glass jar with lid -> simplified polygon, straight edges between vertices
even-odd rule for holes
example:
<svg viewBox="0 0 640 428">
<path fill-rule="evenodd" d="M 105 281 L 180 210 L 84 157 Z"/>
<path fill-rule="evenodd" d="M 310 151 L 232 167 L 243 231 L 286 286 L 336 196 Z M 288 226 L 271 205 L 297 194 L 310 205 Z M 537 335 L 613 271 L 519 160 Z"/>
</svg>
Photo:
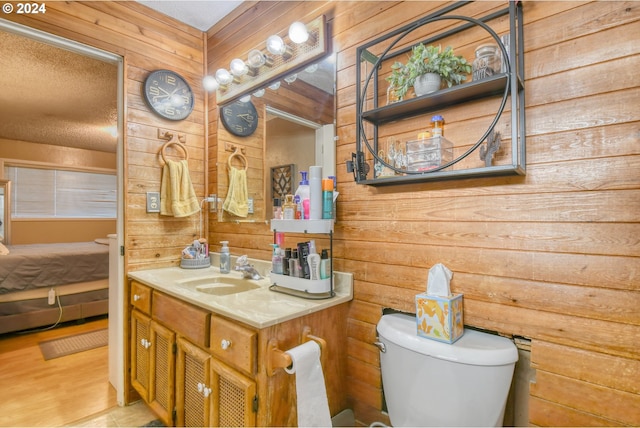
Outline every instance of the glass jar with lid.
<svg viewBox="0 0 640 428">
<path fill-rule="evenodd" d="M 481 80 L 492 76 L 501 72 L 502 63 L 500 53 L 497 45 L 493 44 L 484 44 L 477 47 L 475 51 L 475 58 L 472 64 L 472 80 L 475 81 Z"/>
</svg>

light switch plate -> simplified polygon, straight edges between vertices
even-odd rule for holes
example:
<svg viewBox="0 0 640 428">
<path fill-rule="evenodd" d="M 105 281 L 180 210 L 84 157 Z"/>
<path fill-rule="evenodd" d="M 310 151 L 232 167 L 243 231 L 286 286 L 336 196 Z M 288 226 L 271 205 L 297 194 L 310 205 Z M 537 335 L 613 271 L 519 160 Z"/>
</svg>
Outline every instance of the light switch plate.
<svg viewBox="0 0 640 428">
<path fill-rule="evenodd" d="M 160 192 L 146 192 L 146 213 L 160 213 Z"/>
</svg>

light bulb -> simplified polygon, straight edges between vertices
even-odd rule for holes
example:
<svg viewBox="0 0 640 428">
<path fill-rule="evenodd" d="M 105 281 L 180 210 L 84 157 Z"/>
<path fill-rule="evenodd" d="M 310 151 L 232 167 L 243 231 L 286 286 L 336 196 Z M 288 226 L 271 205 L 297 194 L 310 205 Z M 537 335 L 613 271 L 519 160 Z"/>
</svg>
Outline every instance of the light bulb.
<svg viewBox="0 0 640 428">
<path fill-rule="evenodd" d="M 285 82 L 286 82 L 289 84 L 291 84 L 297 80 L 297 74 L 294 73 L 284 78 Z"/>
<path fill-rule="evenodd" d="M 248 68 L 243 60 L 236 58 L 231 61 L 230 66 L 231 73 L 235 76 L 239 77 L 247 73 L 248 69 Z"/>
<path fill-rule="evenodd" d="M 281 82 L 279 81 L 276 82 L 268 86 L 268 88 L 275 91 L 276 90 L 280 88 Z"/>
<path fill-rule="evenodd" d="M 255 49 L 250 52 L 249 52 L 247 61 L 249 66 L 253 68 L 258 68 L 266 64 L 266 59 L 264 55 L 261 51 Z"/>
<path fill-rule="evenodd" d="M 306 42 L 309 38 L 309 33 L 305 24 L 301 22 L 297 21 L 290 25 L 288 35 L 289 35 L 289 39 L 295 43 L 300 44 Z"/>
<path fill-rule="evenodd" d="M 216 72 L 215 77 L 217 81 L 220 85 L 226 85 L 230 84 L 233 80 L 233 77 L 230 72 L 225 69 L 218 69 Z"/>
<path fill-rule="evenodd" d="M 267 50 L 271 53 L 275 55 L 281 55 L 285 53 L 287 47 L 282 38 L 276 35 L 268 36 L 266 43 Z"/>
<path fill-rule="evenodd" d="M 208 75 L 203 78 L 203 86 L 206 91 L 211 92 L 215 91 L 219 88 L 219 84 L 215 77 Z"/>
<path fill-rule="evenodd" d="M 239 97 L 239 101 L 243 102 L 245 103 L 250 101 L 251 99 L 251 95 L 249 94 L 250 95 L 246 95 L 240 98 Z"/>
<path fill-rule="evenodd" d="M 320 66 L 316 63 L 317 64 L 313 64 L 307 67 L 306 67 L 304 71 L 311 74 L 317 71 L 319 67 Z"/>
<path fill-rule="evenodd" d="M 265 89 L 260 89 L 258 90 L 252 94 L 253 96 L 258 97 L 258 98 L 263 96 L 265 93 Z"/>
</svg>

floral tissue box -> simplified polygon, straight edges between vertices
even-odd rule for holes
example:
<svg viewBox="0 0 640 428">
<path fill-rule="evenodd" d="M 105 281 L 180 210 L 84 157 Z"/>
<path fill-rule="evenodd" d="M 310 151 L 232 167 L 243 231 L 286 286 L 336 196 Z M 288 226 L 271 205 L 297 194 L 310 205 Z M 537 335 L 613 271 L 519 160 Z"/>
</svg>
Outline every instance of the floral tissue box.
<svg viewBox="0 0 640 428">
<path fill-rule="evenodd" d="M 419 336 L 448 343 L 453 343 L 460 338 L 464 334 L 463 313 L 463 294 L 458 294 L 444 297 L 440 296 L 424 294 L 418 294 L 416 297 L 416 312 L 417 332 Z"/>
</svg>

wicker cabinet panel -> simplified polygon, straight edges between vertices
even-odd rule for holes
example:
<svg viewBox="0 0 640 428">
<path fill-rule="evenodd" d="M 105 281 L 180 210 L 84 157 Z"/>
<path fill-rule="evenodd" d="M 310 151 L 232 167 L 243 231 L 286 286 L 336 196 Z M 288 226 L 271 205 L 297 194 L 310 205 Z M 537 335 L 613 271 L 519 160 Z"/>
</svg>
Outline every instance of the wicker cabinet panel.
<svg viewBox="0 0 640 428">
<path fill-rule="evenodd" d="M 149 376 L 150 360 L 150 353 L 148 343 L 150 343 L 150 327 L 151 319 L 138 311 L 134 309 L 131 313 L 131 380 L 133 388 L 137 391 L 144 400 L 148 401 Z"/>
<path fill-rule="evenodd" d="M 252 375 L 256 372 L 257 358 L 257 332 L 238 325 L 238 324 L 216 316 L 211 316 L 211 341 L 210 348 L 213 355 L 225 363 L 244 371 L 248 374 Z"/>
<path fill-rule="evenodd" d="M 228 427 L 235 427 L 239 426 L 248 427 L 253 427 L 256 423 L 256 415 L 257 409 L 254 403 L 256 400 L 256 383 L 251 379 L 247 377 L 216 359 L 211 359 L 211 381 L 212 389 L 211 426 Z"/>
<path fill-rule="evenodd" d="M 160 324 L 153 321 L 151 323 L 151 345 L 150 376 L 151 380 L 148 392 L 148 403 L 152 409 L 156 412 L 165 425 L 169 426 L 173 424 L 173 412 L 175 404 L 175 389 L 174 385 L 175 373 L 175 355 L 174 351 L 175 341 L 175 333 Z"/>
<path fill-rule="evenodd" d="M 190 426 L 205 427 L 210 426 L 210 414 L 211 394 L 210 369 L 211 355 L 180 336 L 177 340 L 176 375 L 176 426 Z"/>
<path fill-rule="evenodd" d="M 151 313 L 151 288 L 136 281 L 131 281 L 131 290 L 130 301 L 133 307 L 148 315 L 152 314 Z"/>
</svg>

